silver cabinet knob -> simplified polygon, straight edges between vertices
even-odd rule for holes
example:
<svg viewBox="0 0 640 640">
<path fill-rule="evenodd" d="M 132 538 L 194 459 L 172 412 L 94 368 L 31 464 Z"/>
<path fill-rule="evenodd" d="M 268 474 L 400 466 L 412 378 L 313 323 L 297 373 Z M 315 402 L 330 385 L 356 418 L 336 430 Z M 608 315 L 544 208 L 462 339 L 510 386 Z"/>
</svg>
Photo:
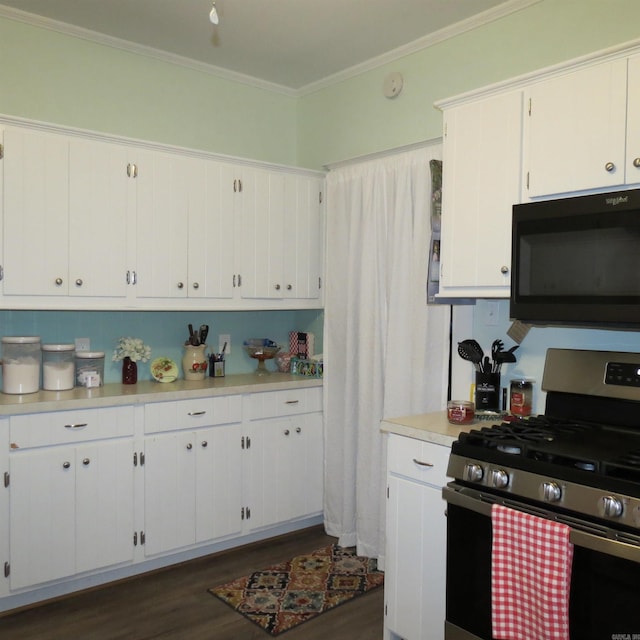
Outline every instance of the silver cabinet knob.
<svg viewBox="0 0 640 640">
<path fill-rule="evenodd" d="M 504 265 L 500 268 L 500 272 L 504 275 L 508 274 L 509 272 L 509 267 L 505 265 Z"/>
<path fill-rule="evenodd" d="M 549 502 L 558 502 L 562 496 L 562 492 L 560 487 L 557 483 L 553 482 L 544 482 L 540 487 L 539 494 L 542 500 Z"/>
<path fill-rule="evenodd" d="M 88 466 L 90 463 L 90 459 L 88 458 L 84 458 L 82 462 L 84 466 Z"/>
<path fill-rule="evenodd" d="M 620 517 L 623 512 L 623 506 L 621 501 L 617 498 L 613 496 L 606 496 L 601 499 L 601 505 L 603 514 L 608 517 Z"/>
<path fill-rule="evenodd" d="M 64 469 L 69 469 L 71 465 L 70 462 L 66 461 L 62 465 Z"/>
<path fill-rule="evenodd" d="M 284 431 L 284 435 L 286 436 L 290 435 L 290 431 L 291 430 L 287 429 Z"/>
<path fill-rule="evenodd" d="M 605 165 L 605 170 L 610 173 L 614 171 L 616 167 L 615 168 L 615 164 L 611 162 L 607 162 Z"/>
<path fill-rule="evenodd" d="M 55 279 L 55 282 L 56 286 L 61 286 L 63 283 L 63 279 L 58 277 L 58 278 Z"/>
<path fill-rule="evenodd" d="M 297 434 L 301 433 L 301 428 L 299 427 L 296 428 L 296 433 L 299 433 Z"/>
<path fill-rule="evenodd" d="M 205 448 L 208 446 L 208 442 L 205 440 L 206 441 L 202 441 L 201 445 L 204 449 Z"/>
<path fill-rule="evenodd" d="M 199 287 L 199 283 L 198 282 L 194 282 L 193 284 L 193 288 L 196 289 L 200 288 Z"/>
<path fill-rule="evenodd" d="M 75 281 L 76 286 L 80 287 L 81 286 L 83 285 L 83 280 L 79 278 Z"/>
<path fill-rule="evenodd" d="M 184 283 L 182 282 L 178 282 L 177 284 L 177 288 L 180 289 L 182 289 L 184 287 Z"/>
<path fill-rule="evenodd" d="M 276 284 L 275 287 L 276 290 L 280 290 L 281 286 L 280 284 Z"/>
<path fill-rule="evenodd" d="M 636 157 L 633 161 L 633 166 L 637 168 L 640 168 L 640 157 Z"/>
<path fill-rule="evenodd" d="M 288 291 L 292 290 L 292 285 L 290 284 L 287 285 L 287 290 L 290 290 Z"/>
<path fill-rule="evenodd" d="M 192 443 L 188 443 L 186 446 L 187 451 L 188 450 L 191 450 L 193 446 Z"/>
</svg>

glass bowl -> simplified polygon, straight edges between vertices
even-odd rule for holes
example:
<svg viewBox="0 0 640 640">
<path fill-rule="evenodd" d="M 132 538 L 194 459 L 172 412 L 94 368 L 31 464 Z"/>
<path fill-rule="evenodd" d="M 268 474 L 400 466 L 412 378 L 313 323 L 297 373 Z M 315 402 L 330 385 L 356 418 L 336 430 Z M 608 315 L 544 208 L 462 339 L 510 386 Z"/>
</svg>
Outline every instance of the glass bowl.
<svg viewBox="0 0 640 640">
<path fill-rule="evenodd" d="M 282 348 L 273 341 L 268 339 L 249 339 L 244 341 L 243 346 L 246 353 L 252 358 L 257 360 L 258 364 L 255 371 L 256 375 L 264 375 L 270 373 L 266 367 L 265 361 L 274 358 Z"/>
</svg>

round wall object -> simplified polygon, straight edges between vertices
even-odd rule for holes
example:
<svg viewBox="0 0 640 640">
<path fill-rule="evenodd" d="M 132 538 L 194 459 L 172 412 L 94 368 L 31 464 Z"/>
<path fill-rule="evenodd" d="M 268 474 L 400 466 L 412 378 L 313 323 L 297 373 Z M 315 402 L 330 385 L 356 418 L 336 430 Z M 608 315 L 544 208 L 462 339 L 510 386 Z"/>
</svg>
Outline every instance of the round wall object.
<svg viewBox="0 0 640 640">
<path fill-rule="evenodd" d="M 383 85 L 383 91 L 384 95 L 388 98 L 393 98 L 400 94 L 402 90 L 403 84 L 403 75 L 399 72 L 391 72 L 385 77 Z"/>
</svg>

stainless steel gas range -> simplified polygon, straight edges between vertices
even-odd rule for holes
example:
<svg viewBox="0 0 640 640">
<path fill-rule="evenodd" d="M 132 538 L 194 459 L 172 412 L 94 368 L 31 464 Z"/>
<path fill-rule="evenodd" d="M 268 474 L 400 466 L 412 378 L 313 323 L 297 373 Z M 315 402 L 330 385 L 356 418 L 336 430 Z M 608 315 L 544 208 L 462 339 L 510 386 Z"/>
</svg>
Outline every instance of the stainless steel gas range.
<svg viewBox="0 0 640 640">
<path fill-rule="evenodd" d="M 447 503 L 447 596 L 445 640 L 491 640 L 509 635 L 494 635 L 496 601 L 492 597 L 492 582 L 497 568 L 492 563 L 495 505 L 568 527 L 571 552 L 565 634 L 555 636 L 525 637 L 521 640 L 585 640 L 640 639 L 640 353 L 548 349 L 542 385 L 547 394 L 545 414 L 481 427 L 462 435 L 452 446 L 447 475 L 455 479 L 442 491 Z"/>
</svg>

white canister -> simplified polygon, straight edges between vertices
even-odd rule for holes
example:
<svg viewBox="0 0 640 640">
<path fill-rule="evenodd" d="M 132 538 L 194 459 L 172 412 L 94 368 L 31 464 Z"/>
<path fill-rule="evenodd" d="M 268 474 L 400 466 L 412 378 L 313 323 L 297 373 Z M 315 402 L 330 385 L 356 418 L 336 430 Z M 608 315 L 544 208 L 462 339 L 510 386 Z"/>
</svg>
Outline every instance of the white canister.
<svg viewBox="0 0 640 640">
<path fill-rule="evenodd" d="M 10 336 L 2 338 L 2 392 L 8 394 L 19 394 L 34 393 L 39 391 L 40 385 L 41 359 L 41 349 L 40 338 L 35 336 Z"/>
<path fill-rule="evenodd" d="M 75 344 L 42 344 L 43 360 L 43 389 L 55 391 L 72 389 L 75 384 L 75 361 L 74 356 L 75 348 Z"/>
</svg>

